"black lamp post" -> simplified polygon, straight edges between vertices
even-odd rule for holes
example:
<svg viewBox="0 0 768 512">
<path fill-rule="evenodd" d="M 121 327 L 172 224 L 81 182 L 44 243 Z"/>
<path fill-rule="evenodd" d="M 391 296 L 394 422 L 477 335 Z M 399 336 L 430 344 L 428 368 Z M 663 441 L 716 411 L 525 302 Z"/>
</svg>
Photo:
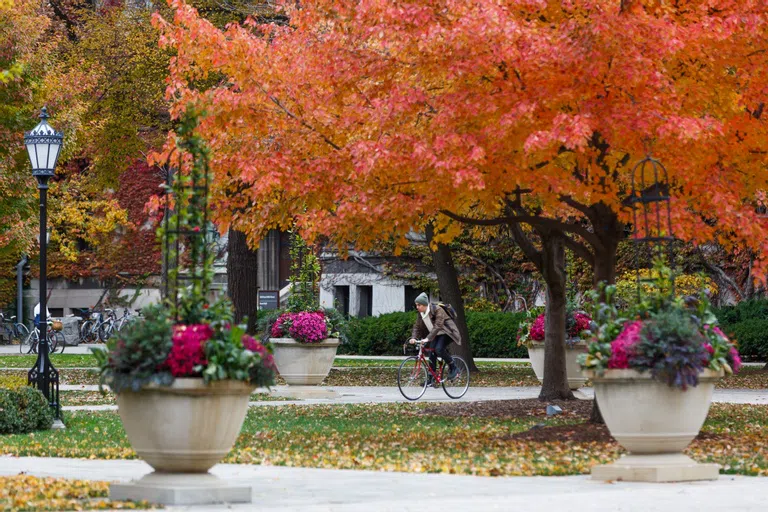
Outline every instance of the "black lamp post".
<svg viewBox="0 0 768 512">
<path fill-rule="evenodd" d="M 44 106 L 40 115 L 41 121 L 34 129 L 26 133 L 24 139 L 31 163 L 33 176 L 37 179 L 40 199 L 40 276 L 39 280 L 40 290 L 39 338 L 38 357 L 34 367 L 28 373 L 28 383 L 37 387 L 45 396 L 54 410 L 57 422 L 60 423 L 59 384 L 59 376 L 49 357 L 49 346 L 47 332 L 47 194 L 49 179 L 54 176 L 56 163 L 63 140 L 62 132 L 57 132 L 47 123 L 48 115 L 47 110 Z"/>
</svg>

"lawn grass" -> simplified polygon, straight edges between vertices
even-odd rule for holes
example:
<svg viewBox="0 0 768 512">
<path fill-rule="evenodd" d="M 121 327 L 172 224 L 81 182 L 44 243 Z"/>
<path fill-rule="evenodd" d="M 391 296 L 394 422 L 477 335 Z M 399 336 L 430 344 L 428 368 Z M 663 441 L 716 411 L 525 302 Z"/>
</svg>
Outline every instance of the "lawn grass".
<svg viewBox="0 0 768 512">
<path fill-rule="evenodd" d="M 396 386 L 397 367 L 334 367 L 322 384 L 328 386 Z M 529 365 L 507 365 L 505 366 L 489 366 L 481 367 L 481 371 L 472 375 L 471 387 L 494 387 L 527 386 L 536 387 L 540 385 Z M 768 373 L 756 367 L 746 367 L 737 375 L 726 376 L 717 383 L 718 389 L 768 389 Z M 69 369 L 59 366 L 60 370 L 60 383 L 74 385 L 98 385 L 98 371 L 94 369 Z M 21 369 L 0 369 L 0 376 L 26 374 L 27 368 Z M 278 377 L 277 385 L 285 385 L 284 381 Z M 584 386 L 592 386 L 589 381 Z"/>
<path fill-rule="evenodd" d="M 549 419 L 545 416 L 509 417 L 473 417 L 425 413 L 432 405 L 421 403 L 398 403 L 394 404 L 287 406 L 250 409 L 237 443 L 224 462 L 328 468 L 420 472 L 441 472 L 486 475 L 560 475 L 588 473 L 592 465 L 612 461 L 623 452 L 615 442 L 574 442 L 564 438 L 543 442 L 517 439 L 511 436 L 535 426 L 584 423 L 582 418 L 566 414 Z M 723 464 L 725 474 L 768 475 L 766 444 L 768 440 L 768 406 L 713 404 L 703 431 L 710 434 L 694 441 L 686 452 L 697 460 Z M 0 454 L 23 456 L 51 456 L 85 458 L 136 458 L 129 446 L 118 416 L 113 412 L 70 412 L 65 415 L 66 430 L 3 436 Z"/>
<path fill-rule="evenodd" d="M 50 359 L 56 368 L 96 368 L 96 360 L 94 356 L 90 354 L 67 354 L 55 353 L 50 355 Z M 0 356 L 0 368 L 28 368 L 34 365 L 38 357 L 35 353 L 30 355 L 4 355 Z"/>
</svg>

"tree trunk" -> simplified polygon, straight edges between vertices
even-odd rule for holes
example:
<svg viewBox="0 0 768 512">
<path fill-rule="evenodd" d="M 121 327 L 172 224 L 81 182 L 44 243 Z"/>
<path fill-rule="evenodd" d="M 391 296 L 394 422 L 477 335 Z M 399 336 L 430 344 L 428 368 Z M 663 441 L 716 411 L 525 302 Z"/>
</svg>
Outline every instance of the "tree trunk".
<svg viewBox="0 0 768 512">
<path fill-rule="evenodd" d="M 451 353 L 460 357 L 466 362 L 471 373 L 479 372 L 473 358 L 469 340 L 469 336 L 463 302 L 459 284 L 457 271 L 453 262 L 450 247 L 444 244 L 438 244 L 436 250 L 432 249 L 431 243 L 434 236 L 434 228 L 431 223 L 426 226 L 425 234 L 430 250 L 437 278 L 441 296 L 444 302 L 450 303 L 455 309 L 457 314 L 456 323 L 462 338 L 461 345 L 451 344 Z"/>
<path fill-rule="evenodd" d="M 559 399 L 575 399 L 568 384 L 566 366 L 566 346 L 565 342 L 566 328 L 566 290 L 565 249 L 563 237 L 558 233 L 550 233 L 542 237 L 543 244 L 542 253 L 542 272 L 547 285 L 547 300 L 545 312 L 545 353 L 544 376 L 539 399 L 543 401 Z"/>
<path fill-rule="evenodd" d="M 616 284 L 616 263 L 618 244 L 624 237 L 624 226 L 613 211 L 601 204 L 595 207 L 599 213 L 597 219 L 593 219 L 595 230 L 599 235 L 603 246 L 601 251 L 593 250 L 594 256 L 593 276 L 595 288 L 599 290 L 599 284 L 610 285 Z M 595 397 L 589 421 L 594 424 L 605 424 L 597 399 Z M 604 287 L 600 294 L 600 299 L 605 300 Z"/>
<path fill-rule="evenodd" d="M 228 294 L 233 303 L 235 322 L 238 323 L 247 317 L 247 333 L 255 334 L 256 328 L 258 305 L 257 275 L 258 269 L 257 250 L 253 250 L 248 246 L 245 233 L 230 229 L 228 239 L 227 278 L 228 286 Z"/>
</svg>

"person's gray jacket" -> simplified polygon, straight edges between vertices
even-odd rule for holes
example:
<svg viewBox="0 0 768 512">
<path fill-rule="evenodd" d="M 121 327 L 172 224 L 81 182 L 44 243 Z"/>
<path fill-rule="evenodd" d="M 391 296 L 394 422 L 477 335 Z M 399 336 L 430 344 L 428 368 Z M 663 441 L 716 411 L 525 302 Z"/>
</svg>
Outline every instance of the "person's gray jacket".
<svg viewBox="0 0 768 512">
<path fill-rule="evenodd" d="M 428 330 L 422 318 L 420 313 L 417 312 L 417 319 L 412 331 L 412 338 L 417 339 L 422 339 L 426 338 L 431 342 L 439 335 L 444 334 L 448 335 L 451 339 L 459 345 L 461 345 L 461 335 L 455 322 L 444 309 L 436 304 L 429 304 L 429 314 L 433 327 L 431 331 Z"/>
</svg>

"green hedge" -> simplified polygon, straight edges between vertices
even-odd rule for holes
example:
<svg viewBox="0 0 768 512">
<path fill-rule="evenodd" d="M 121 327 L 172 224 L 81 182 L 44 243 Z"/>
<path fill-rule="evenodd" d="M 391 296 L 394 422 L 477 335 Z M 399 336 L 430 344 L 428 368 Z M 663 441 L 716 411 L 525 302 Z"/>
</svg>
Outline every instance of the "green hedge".
<svg viewBox="0 0 768 512">
<path fill-rule="evenodd" d="M 0 434 L 26 433 L 50 428 L 54 419 L 53 412 L 46 399 L 40 391 L 31 387 L 25 386 L 14 390 L 8 389 L 0 389 Z"/>
<path fill-rule="evenodd" d="M 768 361 L 768 300 L 748 300 L 733 306 L 726 306 L 715 311 L 722 328 L 727 335 L 736 341 L 742 357 L 749 360 Z"/>
<path fill-rule="evenodd" d="M 372 355 L 403 355 L 402 344 L 410 338 L 412 328 L 416 320 L 416 311 L 385 314 L 377 317 L 351 318 L 348 324 L 348 341 L 339 348 L 339 354 Z M 467 312 L 467 321 L 473 357 L 487 357 L 510 358 L 527 357 L 527 350 L 523 347 L 518 347 L 516 340 L 518 325 L 526 316 L 522 313 Z"/>
</svg>

